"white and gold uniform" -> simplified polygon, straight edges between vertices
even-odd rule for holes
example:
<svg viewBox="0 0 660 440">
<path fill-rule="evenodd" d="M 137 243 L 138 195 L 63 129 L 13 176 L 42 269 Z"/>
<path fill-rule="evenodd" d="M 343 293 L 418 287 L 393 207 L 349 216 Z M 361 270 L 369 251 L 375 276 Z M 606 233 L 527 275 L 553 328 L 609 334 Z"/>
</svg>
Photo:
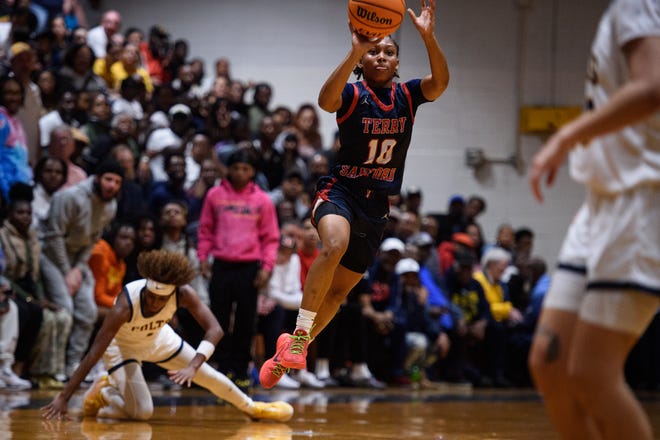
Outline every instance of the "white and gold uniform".
<svg viewBox="0 0 660 440">
<path fill-rule="evenodd" d="M 570 169 L 572 177 L 587 187 L 586 199 L 569 228 L 559 256 L 559 266 L 545 300 L 544 307 L 578 312 L 582 320 L 629 333 L 641 334 L 655 313 L 660 299 L 660 113 L 656 113 L 645 120 L 593 140 L 586 147 L 578 146 L 571 153 Z M 608 102 L 616 91 L 630 79 L 623 48 L 628 43 L 640 37 L 660 36 L 660 3 L 656 0 L 618 0 L 612 2 L 600 22 L 589 60 L 585 93 L 588 109 L 598 109 Z"/>
<path fill-rule="evenodd" d="M 103 359 L 109 375 L 110 386 L 102 389 L 103 399 L 109 403 L 98 411 L 99 417 L 145 420 L 149 419 L 153 412 L 153 404 L 147 384 L 142 373 L 141 364 L 144 361 L 155 363 L 167 370 L 178 370 L 187 367 L 196 354 L 195 350 L 176 333 L 168 323 L 178 308 L 178 290 L 160 311 L 151 317 L 145 317 L 142 313 L 141 295 L 147 281 L 143 279 L 128 283 L 120 295 L 125 295 L 131 309 L 130 319 L 122 325 L 105 352 Z M 193 382 L 207 389 L 217 396 L 230 403 L 240 410 L 248 414 L 252 413 L 253 401 L 236 387 L 226 376 L 204 363 L 193 378 Z"/>
</svg>

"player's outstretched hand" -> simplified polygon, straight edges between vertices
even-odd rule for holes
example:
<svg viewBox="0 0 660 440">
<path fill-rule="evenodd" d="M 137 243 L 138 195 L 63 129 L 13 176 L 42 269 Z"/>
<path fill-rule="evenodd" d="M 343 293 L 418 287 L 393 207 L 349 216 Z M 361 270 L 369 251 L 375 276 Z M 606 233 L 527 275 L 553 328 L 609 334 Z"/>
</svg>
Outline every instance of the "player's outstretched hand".
<svg viewBox="0 0 660 440">
<path fill-rule="evenodd" d="M 572 146 L 566 142 L 560 132 L 552 136 L 538 153 L 533 158 L 529 176 L 530 186 L 533 194 L 538 201 L 543 202 L 543 196 L 541 192 L 541 183 L 544 177 L 547 186 L 551 186 L 554 182 L 559 168 L 565 160 L 568 153 Z"/>
<path fill-rule="evenodd" d="M 435 0 L 420 0 L 421 6 L 421 10 L 418 17 L 412 9 L 408 7 L 407 11 L 414 25 L 422 35 L 434 33 L 435 11 Z"/>
<path fill-rule="evenodd" d="M 197 370 L 193 366 L 188 366 L 180 370 L 168 370 L 168 374 L 170 379 L 178 385 L 190 387 L 192 382 L 192 379 L 196 373 Z"/>
<path fill-rule="evenodd" d="M 41 408 L 42 413 L 42 417 L 49 420 L 53 419 L 62 420 L 62 419 L 67 420 L 69 419 L 68 414 L 68 404 L 67 400 L 63 398 L 61 394 L 58 394 L 51 403 Z"/>
</svg>

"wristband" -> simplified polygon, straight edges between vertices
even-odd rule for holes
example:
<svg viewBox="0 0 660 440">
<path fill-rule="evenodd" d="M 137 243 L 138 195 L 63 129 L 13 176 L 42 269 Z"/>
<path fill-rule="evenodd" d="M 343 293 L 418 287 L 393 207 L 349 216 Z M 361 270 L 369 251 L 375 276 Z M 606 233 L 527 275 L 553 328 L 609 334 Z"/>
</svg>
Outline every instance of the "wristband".
<svg viewBox="0 0 660 440">
<path fill-rule="evenodd" d="M 205 356 L 206 360 L 208 360 L 214 352 L 215 348 L 215 346 L 210 342 L 206 340 L 202 340 L 199 345 L 196 351 L 196 352 Z"/>
</svg>

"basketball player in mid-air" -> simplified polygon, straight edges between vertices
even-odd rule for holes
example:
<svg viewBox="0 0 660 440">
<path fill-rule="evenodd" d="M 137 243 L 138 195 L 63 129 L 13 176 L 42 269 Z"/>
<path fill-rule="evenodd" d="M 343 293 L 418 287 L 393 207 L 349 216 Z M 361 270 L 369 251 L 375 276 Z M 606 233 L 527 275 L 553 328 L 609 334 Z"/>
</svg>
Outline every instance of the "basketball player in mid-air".
<svg viewBox="0 0 660 440">
<path fill-rule="evenodd" d="M 93 366 L 103 357 L 108 374 L 99 377 L 84 395 L 82 415 L 114 419 L 148 420 L 153 414 L 153 402 L 141 369 L 141 361 L 153 362 L 167 369 L 171 379 L 177 384 L 189 386 L 193 382 L 209 390 L 218 397 L 230 403 L 251 418 L 286 422 L 293 415 L 293 408 L 286 402 L 256 402 L 242 392 L 225 376 L 206 363 L 223 335 L 223 330 L 208 307 L 201 302 L 196 293 L 188 284 L 196 275 L 186 256 L 161 250 L 142 253 L 138 258 L 138 271 L 145 278 L 127 284 L 108 315 L 104 318 L 102 326 L 88 352 L 62 391 L 42 410 L 45 419 L 67 418 L 69 399 Z M 187 343 L 167 324 L 179 307 L 186 307 L 205 331 L 204 338 L 196 350 Z"/>
<path fill-rule="evenodd" d="M 318 102 L 320 107 L 329 112 L 336 112 L 341 147 L 337 154 L 337 164 L 328 176 L 319 179 L 312 214 L 322 242 L 321 252 L 309 269 L 294 333 L 279 335 L 275 356 L 265 362 L 260 371 L 260 380 L 263 387 L 272 388 L 288 368 L 305 369 L 308 344 L 330 321 L 347 295 L 373 261 L 380 243 L 389 212 L 388 196 L 398 194 L 402 184 L 406 154 L 411 140 L 413 122 L 418 106 L 439 97 L 447 87 L 449 76 L 447 63 L 434 34 L 435 0 L 422 0 L 419 16 L 408 8 L 408 13 L 427 50 L 431 73 L 423 78 L 400 83 L 393 80 L 399 74 L 398 44 L 390 36 L 373 42 L 351 29 L 352 43 L 348 54 L 327 79 L 320 92 Z M 347 83 L 352 72 L 362 81 Z"/>
</svg>

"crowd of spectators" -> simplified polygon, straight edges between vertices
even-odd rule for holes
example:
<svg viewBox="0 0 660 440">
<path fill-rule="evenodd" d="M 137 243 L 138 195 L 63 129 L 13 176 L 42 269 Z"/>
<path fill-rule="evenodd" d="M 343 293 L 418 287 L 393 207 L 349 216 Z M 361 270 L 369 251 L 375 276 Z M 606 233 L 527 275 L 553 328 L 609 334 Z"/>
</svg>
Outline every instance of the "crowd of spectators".
<svg viewBox="0 0 660 440">
<path fill-rule="evenodd" d="M 76 366 L 122 285 L 138 278 L 136 258 L 141 251 L 162 248 L 186 254 L 199 271 L 193 287 L 223 325 L 226 334 L 211 362 L 244 389 L 254 386 L 259 363 L 273 354 L 276 335 L 293 329 L 307 270 L 318 253 L 318 236 L 309 218 L 317 179 L 330 171 L 339 139 L 322 139 L 316 106 L 307 102 L 296 108 L 271 103 L 273 84 L 234 78 L 229 58 L 218 56 L 210 79 L 205 77 L 206 60 L 191 55 L 187 40 L 173 38 L 163 26 L 123 29 L 119 11 L 104 11 L 100 24 L 90 28 L 77 0 L 64 0 L 59 8 L 46 9 L 37 1 L 16 0 L 0 11 L 0 92 L 0 198 L 2 202 L 0 304 L 0 388 L 59 388 Z M 390 218 L 378 257 L 311 351 L 309 370 L 289 375 L 278 386 L 290 388 L 340 385 L 376 387 L 453 382 L 475 386 L 530 386 L 526 356 L 544 295 L 550 282 L 545 261 L 533 253 L 533 230 L 502 223 L 492 241 L 483 236 L 479 217 L 488 207 L 483 197 L 453 195 L 444 213 L 424 212 L 422 187 L 410 187 L 392 200 Z M 629 367 L 637 384 L 658 386 L 657 368 L 640 373 L 658 343 L 653 324 L 635 358 L 644 359 Z M 174 325 L 194 346 L 203 335 L 189 315 L 179 312 Z M 226 254 L 213 257 L 208 251 L 219 237 L 231 244 Z"/>
</svg>

